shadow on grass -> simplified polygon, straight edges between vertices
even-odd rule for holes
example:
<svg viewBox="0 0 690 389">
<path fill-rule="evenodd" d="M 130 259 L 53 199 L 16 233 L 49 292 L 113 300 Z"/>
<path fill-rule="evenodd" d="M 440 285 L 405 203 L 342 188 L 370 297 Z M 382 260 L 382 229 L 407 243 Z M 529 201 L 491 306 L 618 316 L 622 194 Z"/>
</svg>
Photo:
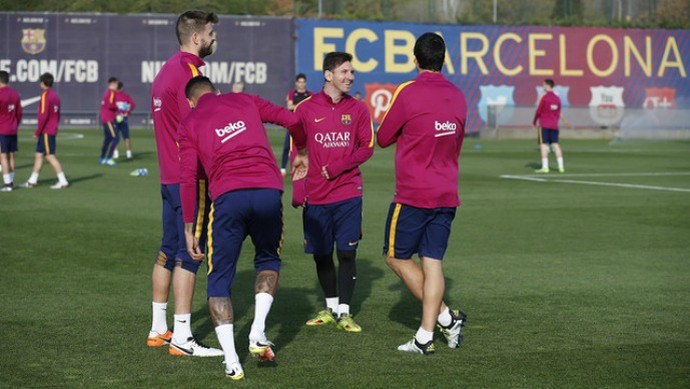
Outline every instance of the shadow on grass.
<svg viewBox="0 0 690 389">
<path fill-rule="evenodd" d="M 70 177 L 69 180 L 70 185 L 72 185 L 75 183 L 86 181 L 93 179 L 99 178 L 105 175 L 102 173 L 96 173 L 90 175 L 74 177 Z"/>
<path fill-rule="evenodd" d="M 537 162 L 530 162 L 524 165 L 526 166 L 524 167 L 529 168 L 535 170 L 540 169 L 541 167 L 541 163 Z"/>
</svg>

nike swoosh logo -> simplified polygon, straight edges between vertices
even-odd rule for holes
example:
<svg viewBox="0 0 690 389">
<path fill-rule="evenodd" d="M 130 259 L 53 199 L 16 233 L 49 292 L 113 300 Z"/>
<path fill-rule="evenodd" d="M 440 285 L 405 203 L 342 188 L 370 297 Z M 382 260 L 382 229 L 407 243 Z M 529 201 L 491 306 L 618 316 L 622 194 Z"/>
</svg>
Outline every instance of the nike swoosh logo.
<svg viewBox="0 0 690 389">
<path fill-rule="evenodd" d="M 185 320 L 178 320 L 179 323 L 187 323 L 187 321 Z"/>
<path fill-rule="evenodd" d="M 354 246 L 358 244 L 358 241 L 354 241 L 356 242 L 348 242 L 348 246 Z"/>
<path fill-rule="evenodd" d="M 320 118 L 315 118 L 314 121 L 316 123 L 318 123 L 326 119 L 326 117 L 322 117 Z"/>
<path fill-rule="evenodd" d="M 182 352 L 187 354 L 188 355 L 193 355 L 193 350 L 191 349 L 186 349 L 177 345 L 173 345 L 173 347 L 174 347 Z"/>
<path fill-rule="evenodd" d="M 25 107 L 34 103 L 38 102 L 41 98 L 41 96 L 36 96 L 38 97 L 34 97 L 23 100 L 20 101 L 22 107 Z"/>
</svg>

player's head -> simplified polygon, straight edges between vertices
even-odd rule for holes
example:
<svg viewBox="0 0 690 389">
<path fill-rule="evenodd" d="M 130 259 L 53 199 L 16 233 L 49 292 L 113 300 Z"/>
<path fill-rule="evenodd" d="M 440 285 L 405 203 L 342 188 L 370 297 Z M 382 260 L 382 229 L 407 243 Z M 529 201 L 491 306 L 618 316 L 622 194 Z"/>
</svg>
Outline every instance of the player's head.
<svg viewBox="0 0 690 389">
<path fill-rule="evenodd" d="M 543 82 L 543 88 L 547 91 L 548 91 L 552 90 L 555 85 L 555 82 L 551 79 L 545 79 Z"/>
<path fill-rule="evenodd" d="M 176 28 L 176 33 L 180 46 L 186 50 L 190 50 L 202 58 L 206 57 L 214 53 L 217 45 L 216 34 L 212 25 L 218 23 L 218 18 L 216 14 L 198 10 L 191 10 L 183 13 L 178 18 Z"/>
<path fill-rule="evenodd" d="M 119 80 L 115 77 L 110 77 L 108 80 L 108 89 L 113 91 L 116 90 L 117 90 Z"/>
<path fill-rule="evenodd" d="M 416 41 L 413 52 L 416 60 L 417 65 L 420 70 L 426 70 L 436 72 L 441 72 L 445 58 L 445 43 L 442 37 L 435 33 L 428 32 L 421 35 Z"/>
<path fill-rule="evenodd" d="M 349 93 L 350 90 L 354 81 L 354 70 L 351 62 L 352 60 L 352 55 L 345 52 L 331 52 L 326 55 L 323 61 L 323 70 L 325 82 L 325 86 L 329 88 L 333 88 L 343 94 Z"/>
<path fill-rule="evenodd" d="M 39 81 L 40 79 L 40 85 L 45 88 L 49 88 L 53 86 L 54 80 L 54 76 L 50 73 L 45 73 L 40 76 Z"/>
<path fill-rule="evenodd" d="M 301 73 L 296 76 L 295 81 L 295 86 L 296 90 L 300 91 L 300 92 L 305 90 L 306 89 L 307 79 L 305 74 Z"/>
<path fill-rule="evenodd" d="M 361 92 L 358 91 L 354 93 L 353 97 L 358 100 L 361 100 L 362 97 Z"/>
<path fill-rule="evenodd" d="M 185 94 L 191 108 L 195 108 L 200 97 L 208 93 L 214 93 L 216 89 L 211 81 L 208 77 L 202 76 L 196 76 L 189 80 L 185 88 Z"/>
<path fill-rule="evenodd" d="M 9 83 L 9 73 L 6 71 L 2 70 L 1 72 L 0 70 L 0 85 L 8 85 Z"/>
<path fill-rule="evenodd" d="M 120 91 L 123 89 L 124 85 L 125 84 L 121 81 L 118 81 L 117 86 L 117 90 Z"/>
</svg>

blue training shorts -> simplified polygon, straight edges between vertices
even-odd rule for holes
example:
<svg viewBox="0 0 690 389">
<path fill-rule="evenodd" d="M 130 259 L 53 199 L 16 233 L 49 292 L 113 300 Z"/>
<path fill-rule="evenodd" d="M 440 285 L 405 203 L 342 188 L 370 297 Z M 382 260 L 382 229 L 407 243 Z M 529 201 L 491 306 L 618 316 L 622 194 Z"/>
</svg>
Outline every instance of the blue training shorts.
<svg viewBox="0 0 690 389">
<path fill-rule="evenodd" d="M 45 155 L 56 155 L 56 137 L 52 135 L 43 134 L 38 137 L 36 153 L 41 153 Z"/>
<path fill-rule="evenodd" d="M 281 263 L 280 254 L 282 246 L 283 229 L 281 191 L 274 189 L 245 189 L 228 192 L 221 195 L 214 201 L 211 209 L 208 236 L 208 272 L 207 297 L 230 297 L 243 240 L 249 235 L 255 248 L 254 267 L 257 272 L 269 270 L 279 272 Z"/>
<path fill-rule="evenodd" d="M 444 207 L 425 209 L 397 203 L 391 203 L 386 223 L 383 251 L 384 256 L 400 259 L 410 259 L 416 252 L 422 257 L 437 259 L 443 259 L 447 247 L 452 225 L 456 211 L 456 207 Z"/>
<path fill-rule="evenodd" d="M 538 140 L 539 144 L 546 144 L 559 143 L 559 130 L 555 129 L 541 128 L 539 132 L 539 138 Z"/>
<path fill-rule="evenodd" d="M 118 134 L 121 134 L 122 138 L 125 139 L 130 139 L 129 131 L 128 118 L 129 117 L 124 117 L 122 122 L 118 123 L 116 123 L 116 126 Z"/>
<path fill-rule="evenodd" d="M 18 151 L 17 135 L 4 135 L 0 134 L 0 153 L 9 153 Z"/>
<path fill-rule="evenodd" d="M 184 224 L 178 183 L 171 185 L 161 185 L 162 207 L 162 221 L 163 233 L 162 240 L 156 262 L 172 272 L 177 260 L 182 268 L 196 274 L 202 261 L 194 261 L 188 253 L 184 233 Z M 194 232 L 199 242 L 199 246 L 205 251 L 207 234 L 206 233 L 210 204 L 205 180 L 200 180 L 198 184 L 198 201 L 194 226 Z"/>
<path fill-rule="evenodd" d="M 338 251 L 355 251 L 362 236 L 362 197 L 357 197 L 331 204 L 321 205 L 306 204 L 303 213 L 303 221 L 305 241 L 305 253 L 319 255 L 325 255 L 333 253 L 334 244 Z"/>
</svg>

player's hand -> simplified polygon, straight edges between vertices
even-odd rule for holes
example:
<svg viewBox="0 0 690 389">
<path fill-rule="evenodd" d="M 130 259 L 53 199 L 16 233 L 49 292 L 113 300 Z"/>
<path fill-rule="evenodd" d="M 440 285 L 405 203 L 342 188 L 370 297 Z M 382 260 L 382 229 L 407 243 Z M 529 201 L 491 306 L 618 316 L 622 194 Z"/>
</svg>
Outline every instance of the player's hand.
<svg viewBox="0 0 690 389">
<path fill-rule="evenodd" d="M 185 239 L 188 253 L 194 261 L 202 261 L 204 258 L 204 254 L 199 247 L 198 241 L 194 235 L 193 230 L 193 223 L 185 223 Z"/>
<path fill-rule="evenodd" d="M 291 173 L 293 181 L 301 179 L 305 177 L 307 173 L 309 164 L 308 157 L 306 153 L 306 148 L 298 152 L 295 158 L 292 163 L 291 168 Z"/>
<path fill-rule="evenodd" d="M 327 166 L 322 166 L 321 171 L 321 175 L 328 180 L 330 180 L 330 176 L 327 170 Z"/>
</svg>

